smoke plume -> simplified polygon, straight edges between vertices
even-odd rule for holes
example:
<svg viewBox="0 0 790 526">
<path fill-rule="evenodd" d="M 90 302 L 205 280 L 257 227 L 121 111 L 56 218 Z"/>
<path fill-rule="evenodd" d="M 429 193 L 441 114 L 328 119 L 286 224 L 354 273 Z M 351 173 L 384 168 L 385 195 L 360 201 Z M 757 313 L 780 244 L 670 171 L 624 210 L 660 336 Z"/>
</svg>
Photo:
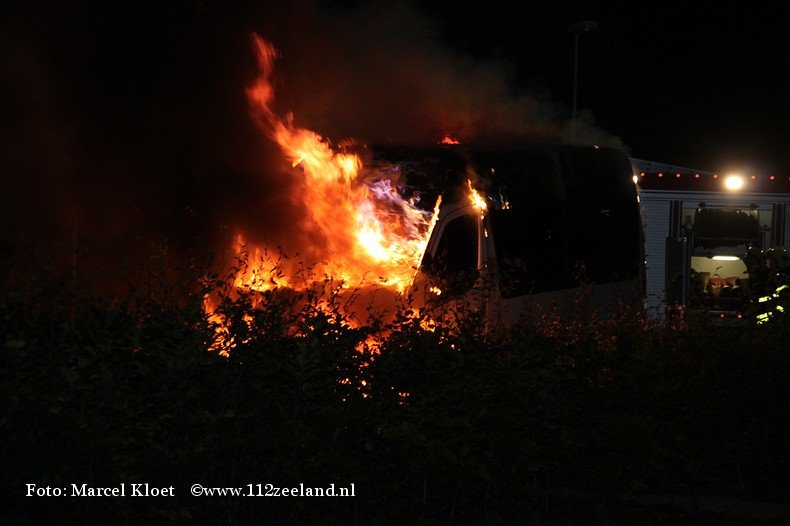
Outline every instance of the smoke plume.
<svg viewBox="0 0 790 526">
<path fill-rule="evenodd" d="M 244 232 L 251 241 L 298 251 L 292 228 L 305 212 L 293 194 L 293 172 L 275 145 L 253 124 L 245 90 L 253 81 L 257 66 L 248 38 L 253 30 L 274 43 L 280 54 L 275 66 L 278 113 L 292 112 L 295 123 L 336 141 L 352 137 L 360 142 L 435 142 L 448 132 L 466 142 L 509 145 L 524 140 L 565 141 L 570 134 L 569 111 L 543 94 L 520 91 L 512 82 L 515 65 L 471 57 L 450 49 L 440 38 L 441 21 L 430 19 L 409 3 L 361 3 L 352 7 L 326 7 L 317 3 L 296 1 L 261 5 L 242 3 L 226 9 L 200 2 L 179 7 L 105 6 L 68 5 L 8 8 L 2 29 L 1 64 L 3 193 L 0 199 L 0 220 L 4 226 L 0 247 L 12 252 L 52 251 L 71 263 L 106 268 L 159 251 L 174 261 L 210 250 L 226 252 L 235 233 Z M 576 130 L 577 142 L 622 146 L 618 138 L 599 130 L 585 113 Z M 93 247 L 89 256 L 73 257 L 82 245 Z"/>
</svg>

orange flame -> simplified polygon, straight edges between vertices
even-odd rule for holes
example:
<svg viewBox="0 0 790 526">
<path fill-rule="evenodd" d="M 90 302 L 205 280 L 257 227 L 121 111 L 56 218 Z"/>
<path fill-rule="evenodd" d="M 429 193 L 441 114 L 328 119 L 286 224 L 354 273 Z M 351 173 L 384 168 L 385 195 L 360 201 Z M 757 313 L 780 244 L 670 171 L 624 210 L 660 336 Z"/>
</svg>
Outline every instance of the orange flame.
<svg viewBox="0 0 790 526">
<path fill-rule="evenodd" d="M 472 183 L 470 179 L 467 179 L 467 182 L 469 190 L 469 197 L 471 202 L 478 210 L 481 215 L 484 215 L 488 207 L 487 203 L 482 195 L 474 188 Z"/>
<path fill-rule="evenodd" d="M 459 140 L 451 135 L 447 134 L 443 138 L 439 143 L 439 144 L 450 145 L 456 145 L 461 144 Z"/>
<path fill-rule="evenodd" d="M 261 74 L 247 92 L 257 122 L 279 146 L 292 167 L 300 170 L 293 175 L 299 179 L 296 188 L 308 211 L 300 227 L 322 246 L 303 247 L 302 253 L 313 254 L 317 263 L 316 276 L 331 276 L 349 286 L 364 286 L 376 283 L 403 292 L 411 282 L 426 246 L 435 217 L 416 206 L 416 200 L 407 200 L 398 192 L 396 183 L 373 172 L 361 177 L 363 167 L 360 158 L 354 154 L 335 151 L 327 140 L 314 132 L 295 126 L 292 114 L 283 119 L 273 111 L 275 92 L 272 81 L 274 62 L 278 55 L 273 46 L 254 34 L 252 38 Z M 273 279 L 270 271 L 260 268 L 237 277 L 237 285 L 246 285 L 265 290 L 278 286 L 290 286 L 287 275 Z"/>
<path fill-rule="evenodd" d="M 260 74 L 247 91 L 252 113 L 258 124 L 279 147 L 293 170 L 293 200 L 305 203 L 305 214 L 298 225 L 305 241 L 297 249 L 305 260 L 300 263 L 271 257 L 265 248 L 248 244 L 243 234 L 236 234 L 233 249 L 241 264 L 230 282 L 236 290 L 264 292 L 284 287 L 296 290 L 306 290 L 324 285 L 331 279 L 336 292 L 342 289 L 377 285 L 399 293 L 411 285 L 437 219 L 441 200 L 439 196 L 432 212 L 418 208 L 418 198 L 405 199 L 398 189 L 398 183 L 372 169 L 366 169 L 358 155 L 334 149 L 330 142 L 313 131 L 295 126 L 293 114 L 282 117 L 274 111 L 275 90 L 272 78 L 277 51 L 271 44 L 253 34 L 252 43 L 257 56 Z M 238 344 L 229 334 L 227 322 L 217 310 L 217 303 L 208 296 L 203 303 L 208 320 L 217 329 L 211 349 L 226 355 Z M 376 353 L 381 342 L 372 337 L 360 344 L 359 350 Z M 350 318 L 342 323 L 357 324 Z M 319 308 L 329 308 L 324 303 Z"/>
</svg>

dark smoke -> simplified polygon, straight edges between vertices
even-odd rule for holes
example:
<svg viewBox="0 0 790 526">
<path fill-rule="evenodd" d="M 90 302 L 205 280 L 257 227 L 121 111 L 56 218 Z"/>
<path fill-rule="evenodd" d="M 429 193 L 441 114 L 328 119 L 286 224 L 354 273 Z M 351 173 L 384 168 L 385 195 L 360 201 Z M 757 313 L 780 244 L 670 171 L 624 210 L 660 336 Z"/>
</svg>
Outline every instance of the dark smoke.
<svg viewBox="0 0 790 526">
<path fill-rule="evenodd" d="M 422 15 L 416 7 L 403 3 L 361 3 L 355 7 L 326 7 L 312 2 L 240 3 L 228 9 L 197 1 L 176 7 L 89 5 L 5 8 L 0 49 L 2 110 L 2 191 L 0 195 L 1 249 L 17 253 L 49 253 L 67 265 L 78 264 L 97 272 L 159 253 L 176 262 L 208 250 L 226 253 L 233 234 L 240 229 L 254 242 L 282 245 L 289 253 L 299 248 L 291 230 L 304 210 L 288 197 L 293 175 L 275 147 L 253 123 L 244 91 L 257 71 L 248 36 L 254 30 L 278 46 L 277 105 L 282 112 L 293 111 L 298 126 L 313 129 L 335 141 L 352 137 L 364 142 L 435 142 L 448 132 L 464 140 L 496 144 L 526 139 L 563 140 L 569 136 L 568 109 L 542 95 L 519 92 L 512 84 L 515 65 L 476 59 L 450 50 L 439 38 L 440 23 Z M 577 141 L 620 146 L 620 140 L 597 129 L 588 115 L 577 131 Z"/>
<path fill-rule="evenodd" d="M 439 24 L 406 3 L 390 4 L 374 3 L 354 9 L 299 11 L 292 26 L 278 30 L 276 36 L 262 34 L 281 49 L 280 70 L 282 105 L 296 112 L 297 119 L 306 126 L 322 130 L 338 138 L 350 136 L 373 142 L 391 141 L 436 142 L 446 133 L 451 133 L 466 141 L 493 143 L 527 138 L 561 141 L 570 136 L 569 110 L 540 93 L 519 92 L 513 85 L 515 65 L 500 61 L 482 61 L 453 51 L 438 39 Z M 589 114 L 583 114 L 577 129 L 577 142 L 622 147 L 619 139 L 595 127 Z"/>
</svg>

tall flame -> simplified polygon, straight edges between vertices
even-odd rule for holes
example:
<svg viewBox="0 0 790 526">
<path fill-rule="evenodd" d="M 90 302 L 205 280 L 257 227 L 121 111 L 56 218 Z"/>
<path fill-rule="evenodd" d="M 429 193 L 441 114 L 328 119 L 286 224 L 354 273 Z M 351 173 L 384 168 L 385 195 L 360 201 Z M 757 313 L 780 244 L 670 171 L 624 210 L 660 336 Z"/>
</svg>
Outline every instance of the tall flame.
<svg viewBox="0 0 790 526">
<path fill-rule="evenodd" d="M 305 238 L 300 253 L 314 255 L 315 273 L 318 277 L 330 276 L 350 286 L 364 286 L 376 283 L 402 292 L 411 282 L 426 246 L 438 208 L 438 202 L 433 214 L 417 207 L 417 199 L 405 199 L 398 190 L 396 183 L 370 170 L 364 171 L 361 159 L 355 154 L 334 150 L 329 141 L 312 131 L 296 126 L 290 113 L 284 119 L 274 111 L 275 90 L 272 80 L 277 52 L 271 44 L 253 34 L 252 40 L 261 73 L 247 92 L 254 116 L 258 123 L 279 146 L 294 170 L 297 183 L 294 187 L 308 211 L 299 226 Z M 241 273 L 236 279 L 236 286 L 248 286 L 254 289 L 296 285 L 288 282 L 287 274 L 274 277 L 271 270 L 257 268 Z M 245 244 L 241 236 L 236 243 Z"/>
<path fill-rule="evenodd" d="M 484 197 L 479 191 L 475 189 L 470 179 L 467 179 L 467 183 L 469 191 L 469 198 L 473 206 L 478 209 L 481 216 L 484 215 L 488 207 L 488 205 Z"/>
</svg>

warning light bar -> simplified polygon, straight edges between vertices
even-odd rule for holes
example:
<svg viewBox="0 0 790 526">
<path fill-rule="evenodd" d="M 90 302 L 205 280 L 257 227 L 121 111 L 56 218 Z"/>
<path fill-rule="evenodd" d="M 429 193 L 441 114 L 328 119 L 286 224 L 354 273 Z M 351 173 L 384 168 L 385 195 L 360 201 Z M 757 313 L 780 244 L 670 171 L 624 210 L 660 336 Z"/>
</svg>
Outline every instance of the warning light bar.
<svg viewBox="0 0 790 526">
<path fill-rule="evenodd" d="M 669 174 L 663 171 L 652 172 L 646 171 L 640 171 L 632 177 L 639 188 L 646 190 L 704 191 L 710 191 L 732 193 L 790 193 L 790 176 L 764 175 L 753 175 L 746 176 L 734 174 L 723 176 L 717 173 L 689 172 L 691 173 L 675 172 Z"/>
</svg>

